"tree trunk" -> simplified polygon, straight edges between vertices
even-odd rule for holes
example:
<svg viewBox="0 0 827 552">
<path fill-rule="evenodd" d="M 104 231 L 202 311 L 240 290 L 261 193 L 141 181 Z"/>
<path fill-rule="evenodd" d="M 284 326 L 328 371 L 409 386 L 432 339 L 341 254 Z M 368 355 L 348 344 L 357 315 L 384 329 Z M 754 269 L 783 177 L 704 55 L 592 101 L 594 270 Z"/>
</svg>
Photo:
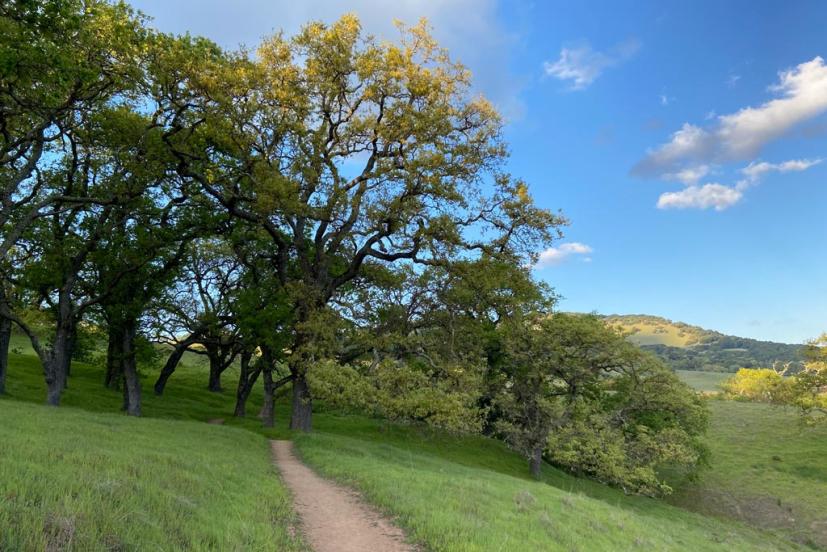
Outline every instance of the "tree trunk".
<svg viewBox="0 0 827 552">
<path fill-rule="evenodd" d="M 133 320 L 124 325 L 122 336 L 122 364 L 124 383 L 124 409 L 129 416 L 141 416 L 141 394 L 140 383 L 137 371 L 135 348 L 135 339 L 137 332 L 137 322 Z"/>
<path fill-rule="evenodd" d="M 262 423 L 264 427 L 274 427 L 274 389 L 272 375 L 273 368 L 272 363 L 268 360 L 263 360 L 264 364 L 263 370 L 264 392 L 264 400 L 261 412 Z"/>
<path fill-rule="evenodd" d="M 295 373 L 293 380 L 292 410 L 290 424 L 290 429 L 306 432 L 310 432 L 312 425 L 312 402 L 307 381 L 303 373 Z"/>
<path fill-rule="evenodd" d="M 531 475 L 536 479 L 540 479 L 541 475 L 542 458 L 543 450 L 543 446 L 536 446 L 532 452 L 529 461 L 529 466 Z"/>
<path fill-rule="evenodd" d="M 196 336 L 192 335 L 183 341 L 175 345 L 173 350 L 160 373 L 158 378 L 154 386 L 154 391 L 156 395 L 162 395 L 169 378 L 175 370 L 183 355 L 186 351 L 188 347 L 196 342 Z"/>
<path fill-rule="evenodd" d="M 222 392 L 223 390 L 221 386 L 221 378 L 223 363 L 220 354 L 216 351 L 208 350 L 209 366 L 209 375 L 208 390 L 212 392 Z"/>
<path fill-rule="evenodd" d="M 65 349 L 55 349 L 52 353 L 52 357 L 47 363 L 44 369 L 47 388 L 47 404 L 51 406 L 59 406 L 62 393 L 65 389 L 65 375 L 64 371 L 65 365 Z"/>
<path fill-rule="evenodd" d="M 51 352 L 44 363 L 44 374 L 47 387 L 47 404 L 54 406 L 59 406 L 62 393 L 66 387 L 66 372 L 72 328 L 71 315 L 59 317 Z"/>
<path fill-rule="evenodd" d="M 123 373 L 121 364 L 122 338 L 122 330 L 114 324 L 110 323 L 108 330 L 108 342 L 106 364 L 105 386 L 110 389 L 117 389 L 120 387 Z"/>
<path fill-rule="evenodd" d="M 5 318 L 0 318 L 0 395 L 5 394 L 6 384 L 6 379 L 9 356 L 9 349 L 12 325 L 11 321 Z"/>
<path fill-rule="evenodd" d="M 62 393 L 64 389 L 64 378 L 61 374 L 57 374 L 63 370 L 57 367 L 56 363 L 50 360 L 47 370 L 51 372 L 54 375 L 47 376 L 46 382 L 47 386 L 47 404 L 55 407 L 59 406 Z"/>
<path fill-rule="evenodd" d="M 234 413 L 235 417 L 246 417 L 246 405 L 250 394 L 261 371 L 261 362 L 257 363 L 256 367 L 251 371 L 249 367 L 252 354 L 248 352 L 242 354 L 240 362 L 240 373 L 237 391 L 237 398 Z"/>
<path fill-rule="evenodd" d="M 72 360 L 75 350 L 77 338 L 77 326 L 72 323 L 72 329 L 67 341 L 66 352 L 64 359 L 64 366 L 63 370 L 64 376 L 64 382 L 63 380 L 64 390 L 68 387 L 68 380 L 71 375 L 71 366 Z"/>
</svg>

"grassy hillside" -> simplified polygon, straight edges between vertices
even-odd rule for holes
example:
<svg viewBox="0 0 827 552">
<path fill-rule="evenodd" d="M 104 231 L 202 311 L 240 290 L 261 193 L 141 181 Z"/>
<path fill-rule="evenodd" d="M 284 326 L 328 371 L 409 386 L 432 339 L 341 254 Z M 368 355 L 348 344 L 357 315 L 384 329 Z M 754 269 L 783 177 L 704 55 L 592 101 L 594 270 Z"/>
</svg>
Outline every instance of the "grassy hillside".
<svg viewBox="0 0 827 552">
<path fill-rule="evenodd" d="M 638 345 L 663 345 L 682 348 L 698 344 L 708 332 L 701 328 L 653 316 L 639 315 L 612 315 L 606 317 L 607 322 L 625 332 L 630 334 L 628 339 Z"/>
<path fill-rule="evenodd" d="M 644 315 L 611 315 L 605 317 L 608 323 L 629 334 L 629 340 L 646 349 L 655 353 L 676 370 L 693 370 L 723 372 L 734 372 L 741 368 L 770 367 L 775 363 L 793 363 L 796 367 L 801 361 L 802 345 L 771 342 L 731 336 L 679 322 L 675 322 L 659 317 Z"/>
<path fill-rule="evenodd" d="M 119 414 L 120 394 L 101 389 L 102 369 L 76 362 L 64 402 L 102 413 L 92 414 L 70 408 L 54 409 L 25 403 L 43 401 L 42 376 L 34 356 L 13 354 L 8 383 L 12 397 L 0 400 L 0 415 L 6 423 L 0 434 L 4 446 L 0 454 L 0 526 L 7 548 L 42 548 L 49 539 L 67 539 L 71 531 L 75 550 L 102 549 L 116 536 L 126 549 L 288 549 L 299 546 L 288 538 L 291 519 L 263 437 L 289 437 L 283 428 L 288 406 L 286 400 L 278 402 L 276 429 L 262 430 L 257 419 L 232 420 L 232 392 L 207 393 L 205 370 L 186 365 L 170 381 L 166 396 L 158 398 L 146 393 L 146 416 L 165 419 L 130 419 Z M 460 437 L 354 416 L 319 410 L 314 434 L 295 436 L 298 450 L 313 468 L 360 488 L 369 499 L 397 517 L 412 537 L 427 549 L 443 551 L 509 550 L 794 550 L 799 548 L 782 532 L 774 534 L 750 528 L 745 523 L 701 515 L 659 500 L 626 496 L 622 492 L 546 467 L 544 482 L 530 480 L 524 460 L 495 441 L 480 437 Z M 221 419 L 245 429 L 174 421 L 169 418 L 195 420 Z M 249 412 L 255 412 L 260 402 L 260 394 L 252 398 Z M 144 390 L 149 390 L 152 377 L 144 378 Z M 257 548 L 261 538 L 273 544 Z M 56 443 L 51 453 L 46 449 L 49 441 Z M 227 376 L 225 386 L 231 388 L 232 376 Z M 168 532 L 175 540 L 162 540 Z"/>
<path fill-rule="evenodd" d="M 729 373 L 713 372 L 686 370 L 676 370 L 677 375 L 685 382 L 698 391 L 706 393 L 712 393 L 721 391 L 720 385 L 733 375 Z"/>
<path fill-rule="evenodd" d="M 57 409 L 4 399 L 0 401 L 0 527 L 0 550 L 257 550 L 274 549 L 287 551 L 303 549 L 287 530 L 294 522 L 288 496 L 270 466 L 267 440 L 249 432 L 199 423 L 134 419 L 112 414 L 95 414 L 71 408 Z"/>
<path fill-rule="evenodd" d="M 673 503 L 706 514 L 741 520 L 784 534 L 795 540 L 827 549 L 827 436 L 827 426 L 802 427 L 794 410 L 764 404 L 718 400 L 711 400 L 712 417 L 708 440 L 712 453 L 713 468 L 703 474 L 699 483 L 681 490 L 669 500 Z"/>
<path fill-rule="evenodd" d="M 433 550 L 464 552 L 498 550 L 546 551 L 694 550 L 793 550 L 796 546 L 768 534 L 754 531 L 737 522 L 721 521 L 669 506 L 658 500 L 628 496 L 597 484 L 574 478 L 547 466 L 544 482 L 527 479 L 524 462 L 496 442 L 479 438 L 456 439 L 394 427 L 380 436 L 371 431 L 353 436 L 340 433 L 341 427 L 335 433 L 327 431 L 296 437 L 296 443 L 303 458 L 320 472 L 361 489 L 370 500 L 396 515 L 413 536 Z"/>
<path fill-rule="evenodd" d="M 232 417 L 238 373 L 235 366 L 225 372 L 222 382 L 225 392 L 221 394 L 211 393 L 206 390 L 208 375 L 207 369 L 199 355 L 191 355 L 172 376 L 162 397 L 155 396 L 152 388 L 158 373 L 144 369 L 141 373 L 143 404 L 143 414 L 148 417 L 202 421 L 221 419 L 227 424 L 257 431 L 261 425 L 257 419 L 236 419 Z M 103 389 L 103 369 L 86 363 L 76 362 L 72 364 L 72 374 L 61 401 L 62 405 L 80 407 L 88 411 L 119 413 L 122 403 L 122 393 Z M 45 386 L 39 361 L 23 337 L 14 336 L 7 386 L 8 398 L 41 403 L 45 401 Z M 260 385 L 252 392 L 248 405 L 248 412 L 254 415 L 261 407 L 263 396 Z M 267 435 L 284 439 L 288 433 L 278 426 Z"/>
</svg>

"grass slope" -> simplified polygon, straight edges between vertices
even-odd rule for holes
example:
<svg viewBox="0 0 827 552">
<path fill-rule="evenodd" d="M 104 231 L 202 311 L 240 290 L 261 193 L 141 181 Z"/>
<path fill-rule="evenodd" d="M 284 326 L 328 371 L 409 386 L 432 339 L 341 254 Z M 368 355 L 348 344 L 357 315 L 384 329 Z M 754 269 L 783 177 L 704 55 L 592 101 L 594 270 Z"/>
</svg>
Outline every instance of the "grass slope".
<svg viewBox="0 0 827 552">
<path fill-rule="evenodd" d="M 718 332 L 658 317 L 645 315 L 609 315 L 604 318 L 611 325 L 629 334 L 628 339 L 643 348 L 652 351 L 674 369 L 680 369 L 725 372 L 734 372 L 741 368 L 769 367 L 776 363 L 789 363 L 791 367 L 800 367 L 802 359 L 802 346 L 798 345 L 757 340 L 726 335 Z"/>
<path fill-rule="evenodd" d="M 729 373 L 711 372 L 687 370 L 676 370 L 677 375 L 686 383 L 696 390 L 706 393 L 713 393 L 721 391 L 720 385 L 725 381 L 733 376 Z"/>
<path fill-rule="evenodd" d="M 678 323 L 659 317 L 643 315 L 611 315 L 606 317 L 606 321 L 611 325 L 629 334 L 629 340 L 639 346 L 660 345 L 683 348 L 698 344 L 703 338 L 711 333 L 701 328 L 682 323 Z"/>
<path fill-rule="evenodd" d="M 168 420 L 130 419 L 118 415 L 120 394 L 102 389 L 102 368 L 76 362 L 63 404 L 111 414 L 91 415 L 71 409 L 51 409 L 3 399 L 1 413 L 8 426 L 0 436 L 13 452 L 0 453 L 2 481 L 18 481 L 13 486 L 35 496 L 31 509 L 7 500 L 0 509 L 7 516 L 25 516 L 26 533 L 41 535 L 58 520 L 90 524 L 86 530 L 92 549 L 105 547 L 110 529 L 132 519 L 136 532 L 121 537 L 141 549 L 165 549 L 156 539 L 166 531 L 164 508 L 178 507 L 182 495 L 210 513 L 190 521 L 176 518 L 183 526 L 174 533 L 204 540 L 167 546 L 207 550 L 210 546 L 231 550 L 255 537 L 223 527 L 241 527 L 231 520 L 237 511 L 267 510 L 275 536 L 270 549 L 289 550 L 288 544 L 279 548 L 291 518 L 283 509 L 284 493 L 271 469 L 264 437 L 290 437 L 284 429 L 288 408 L 286 399 L 277 403 L 278 428 L 263 430 L 253 415 L 260 406 L 260 392 L 251 398 L 249 420 L 232 419 L 233 392 L 208 393 L 204 367 L 184 366 L 171 379 L 164 398 L 151 395 L 152 375 L 143 378 L 146 416 Z M 741 523 L 703 516 L 658 500 L 625 496 L 622 492 L 545 467 L 544 482 L 529 480 L 524 460 L 498 442 L 480 437 L 458 437 L 320 409 L 314 418 L 315 434 L 294 436 L 299 452 L 316 470 L 361 489 L 369 499 L 399 519 L 412 537 L 426 548 L 437 551 L 526 550 L 794 550 L 797 545 L 770 533 L 754 530 Z M 41 403 L 44 398 L 42 375 L 35 356 L 12 354 L 8 385 L 11 399 Z M 59 499 L 81 486 L 88 494 L 74 516 Z M 101 494 L 110 480 L 128 481 L 133 492 L 115 497 Z M 204 420 L 221 418 L 250 432 L 203 424 L 173 422 L 167 419 Z M 41 474 L 53 468 L 56 473 L 46 478 L 25 475 L 27 462 L 34 462 Z M 41 431 L 58 439 L 53 455 L 44 450 Z M 230 519 L 217 519 L 217 531 L 198 528 L 219 512 Z M 135 474 L 156 474 L 157 483 L 135 481 Z M 124 500 L 116 514 L 107 514 L 112 500 Z M 187 485 L 164 482 L 178 472 Z M 273 501 L 254 507 L 247 500 L 266 500 L 265 494 Z M 233 374 L 227 374 L 224 387 L 233 388 Z M 108 427 L 124 428 L 110 437 Z M 107 475 L 107 465 L 119 476 Z M 10 527 L 2 517 L 0 527 Z M 223 484 L 230 477 L 232 488 Z M 4 486 L 0 499 L 8 495 Z"/>
<path fill-rule="evenodd" d="M 266 439 L 248 432 L 198 423 L 129 418 L 110 414 L 95 414 L 70 408 L 57 409 L 8 400 L 0 400 L 0 489 L 0 550 L 266 550 L 300 550 L 300 545 L 286 530 L 294 522 L 289 500 L 270 463 Z"/>
<path fill-rule="evenodd" d="M 547 466 L 545 480 L 540 482 L 527 478 L 524 462 L 497 443 L 481 438 L 453 439 L 426 433 L 418 435 L 412 429 L 390 428 L 380 438 L 368 439 L 324 432 L 296 437 L 295 442 L 304 460 L 323 474 L 361 489 L 371 501 L 397 516 L 413 537 L 433 550 L 463 552 L 497 550 L 550 551 L 689 550 L 790 550 L 796 547 L 777 538 L 749 529 L 739 522 L 723 522 L 669 506 L 658 500 L 626 496 L 617 491 L 566 475 Z"/>
<path fill-rule="evenodd" d="M 708 440 L 713 456 L 713 468 L 703 474 L 699 483 L 681 490 L 670 499 L 673 503 L 706 514 L 742 520 L 814 546 L 827 549 L 827 426 L 805 427 L 800 425 L 797 413 L 793 410 L 764 404 L 717 400 L 711 400 L 712 417 Z"/>
<path fill-rule="evenodd" d="M 155 396 L 152 389 L 158 372 L 141 371 L 142 397 L 142 409 L 145 417 L 198 421 L 222 419 L 229 425 L 259 431 L 261 424 L 255 415 L 261 407 L 263 396 L 260 383 L 254 390 L 248 403 L 249 419 L 237 419 L 232 417 L 238 373 L 235 366 L 229 368 L 224 374 L 222 380 L 225 393 L 211 393 L 206 390 L 208 371 L 200 356 L 191 355 L 170 378 L 163 396 Z M 121 392 L 103 389 L 103 368 L 75 361 L 72 366 L 72 373 L 61 401 L 62 405 L 82 408 L 89 411 L 119 413 L 123 401 Z M 46 394 L 40 362 L 24 338 L 14 335 L 7 385 L 7 397 L 37 403 L 44 403 Z M 288 434 L 281 423 L 278 427 L 265 433 L 272 438 L 287 438 Z"/>
</svg>

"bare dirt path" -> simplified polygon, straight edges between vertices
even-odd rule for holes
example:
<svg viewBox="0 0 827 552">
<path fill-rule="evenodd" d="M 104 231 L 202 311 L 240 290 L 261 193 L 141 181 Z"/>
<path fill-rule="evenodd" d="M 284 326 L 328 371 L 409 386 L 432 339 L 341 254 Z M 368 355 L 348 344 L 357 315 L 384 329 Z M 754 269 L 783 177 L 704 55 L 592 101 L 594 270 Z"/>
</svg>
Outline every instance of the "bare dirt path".
<svg viewBox="0 0 827 552">
<path fill-rule="evenodd" d="M 405 543 L 404 533 L 387 519 L 364 503 L 356 493 L 322 478 L 302 463 L 295 455 L 290 441 L 271 441 L 274 460 L 288 488 L 292 494 L 295 507 L 300 516 L 305 537 L 315 552 L 413 552 L 415 548 Z"/>
</svg>

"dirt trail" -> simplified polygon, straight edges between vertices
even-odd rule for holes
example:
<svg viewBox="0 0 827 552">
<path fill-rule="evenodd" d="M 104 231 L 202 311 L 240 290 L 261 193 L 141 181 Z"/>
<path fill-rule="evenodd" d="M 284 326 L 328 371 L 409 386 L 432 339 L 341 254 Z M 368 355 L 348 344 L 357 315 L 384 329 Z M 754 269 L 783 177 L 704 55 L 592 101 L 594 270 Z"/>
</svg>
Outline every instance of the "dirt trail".
<svg viewBox="0 0 827 552">
<path fill-rule="evenodd" d="M 315 552 L 412 552 L 416 549 L 404 542 L 404 533 L 383 516 L 365 504 L 356 493 L 322 478 L 302 463 L 293 452 L 291 441 L 272 441 L 272 450 L 276 465 L 293 497 L 294 505 L 300 516 L 305 537 Z"/>
</svg>

